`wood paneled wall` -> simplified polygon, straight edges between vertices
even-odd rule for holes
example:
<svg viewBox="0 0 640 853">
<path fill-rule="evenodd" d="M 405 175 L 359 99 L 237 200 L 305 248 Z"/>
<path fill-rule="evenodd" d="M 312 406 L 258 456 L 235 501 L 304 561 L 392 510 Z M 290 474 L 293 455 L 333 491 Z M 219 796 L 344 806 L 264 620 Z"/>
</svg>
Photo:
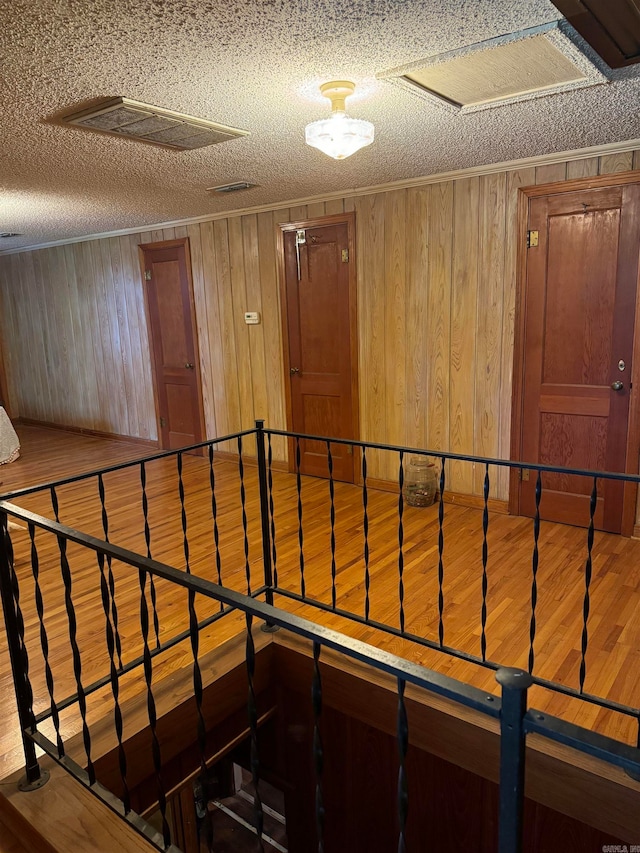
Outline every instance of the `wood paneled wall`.
<svg viewBox="0 0 640 853">
<path fill-rule="evenodd" d="M 361 439 L 506 458 L 509 454 L 516 269 L 516 216 L 518 187 L 640 168 L 640 151 L 508 171 L 214 220 L 181 227 L 86 242 L 0 257 L 1 329 L 13 415 L 66 425 L 153 439 L 156 433 L 147 333 L 136 245 L 188 235 L 190 243 L 207 434 L 211 437 L 251 426 L 257 416 L 274 428 L 286 428 L 281 330 L 276 264 L 277 224 L 351 210 L 356 211 L 358 284 Z M 449 468 L 448 487 L 454 491 L 481 494 L 483 471 L 458 462 Z M 380 454 L 368 461 L 370 477 L 396 478 L 396 463 Z M 491 495 L 505 500 L 509 494 L 506 476 L 493 481 Z M 244 311 L 260 311 L 263 323 L 251 327 L 244 324 Z M 285 443 L 274 441 L 274 458 L 285 459 Z"/>
</svg>

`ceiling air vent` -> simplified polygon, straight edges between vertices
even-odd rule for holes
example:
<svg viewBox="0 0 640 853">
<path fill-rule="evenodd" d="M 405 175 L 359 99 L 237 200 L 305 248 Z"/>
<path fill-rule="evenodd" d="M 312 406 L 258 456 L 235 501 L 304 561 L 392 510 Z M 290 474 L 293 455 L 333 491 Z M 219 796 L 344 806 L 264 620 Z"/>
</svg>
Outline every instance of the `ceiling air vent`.
<svg viewBox="0 0 640 853">
<path fill-rule="evenodd" d="M 256 187 L 258 185 L 243 181 L 207 188 L 207 192 L 218 193 L 231 193 Z"/>
<path fill-rule="evenodd" d="M 586 44 L 577 39 L 573 30 L 564 22 L 553 22 L 470 45 L 444 54 L 428 57 L 378 75 L 382 79 L 395 83 L 425 99 L 436 102 L 450 110 L 461 113 L 471 112 L 607 82 L 607 77 L 596 64 L 597 58 Z"/>
<path fill-rule="evenodd" d="M 64 117 L 63 122 L 91 130 L 108 133 L 140 141 L 182 150 L 190 150 L 224 142 L 236 138 L 249 135 L 247 131 L 240 130 L 128 99 L 119 97 L 107 100 L 90 108 Z"/>
</svg>

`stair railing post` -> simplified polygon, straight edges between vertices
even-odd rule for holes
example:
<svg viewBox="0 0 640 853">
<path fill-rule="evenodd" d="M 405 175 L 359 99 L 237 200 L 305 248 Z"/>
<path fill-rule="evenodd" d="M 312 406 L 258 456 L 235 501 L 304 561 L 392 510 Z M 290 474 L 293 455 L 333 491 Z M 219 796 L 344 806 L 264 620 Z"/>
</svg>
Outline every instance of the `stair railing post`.
<svg viewBox="0 0 640 853">
<path fill-rule="evenodd" d="M 0 589 L 9 654 L 24 752 L 26 777 L 21 780 L 19 786 L 21 790 L 31 790 L 42 786 L 50 778 L 47 771 L 41 771 L 36 756 L 35 743 L 26 735 L 26 730 L 34 727 L 33 713 L 29 698 L 29 691 L 27 683 L 27 674 L 24 663 L 24 650 L 18 627 L 18 623 L 14 593 L 14 574 L 13 549 L 8 529 L 8 515 L 0 510 Z"/>
<path fill-rule="evenodd" d="M 257 454 L 261 524 L 265 595 L 266 603 L 272 606 L 274 601 L 273 592 L 273 574 L 271 552 L 271 540 L 269 526 L 269 508 L 265 444 L 264 419 L 255 419 Z M 267 622 L 264 627 L 269 630 L 274 630 L 274 626 Z"/>
<path fill-rule="evenodd" d="M 527 709 L 527 691 L 533 682 L 531 676 L 523 670 L 505 667 L 497 670 L 496 679 L 502 688 L 500 756 L 499 825 L 499 853 L 521 853 L 522 847 L 525 766 L 525 734 L 523 722 Z"/>
</svg>

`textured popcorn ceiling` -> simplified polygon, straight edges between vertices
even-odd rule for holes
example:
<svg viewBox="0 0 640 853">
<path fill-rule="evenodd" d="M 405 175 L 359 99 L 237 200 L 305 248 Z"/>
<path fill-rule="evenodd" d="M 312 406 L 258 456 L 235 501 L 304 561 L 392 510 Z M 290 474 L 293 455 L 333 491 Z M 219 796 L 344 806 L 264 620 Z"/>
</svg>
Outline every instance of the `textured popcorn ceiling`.
<svg viewBox="0 0 640 853">
<path fill-rule="evenodd" d="M 612 83 L 460 116 L 375 77 L 386 69 L 561 17 L 548 0 L 350 0 L 243 0 L 0 0 L 0 231 L 22 232 L 23 236 L 2 241 L 1 250 L 328 193 L 483 164 L 640 137 L 638 70 L 617 72 Z M 57 125 L 50 119 L 63 111 L 84 106 L 90 99 L 122 96 L 248 130 L 251 136 L 197 151 L 179 152 Z M 344 161 L 336 162 L 304 144 L 304 124 L 329 114 L 329 103 L 318 94 L 318 84 L 333 79 L 352 79 L 359 87 L 346 104 L 350 114 L 376 123 L 376 143 Z M 205 188 L 241 180 L 259 184 L 257 188 L 229 196 L 210 196 Z"/>
</svg>

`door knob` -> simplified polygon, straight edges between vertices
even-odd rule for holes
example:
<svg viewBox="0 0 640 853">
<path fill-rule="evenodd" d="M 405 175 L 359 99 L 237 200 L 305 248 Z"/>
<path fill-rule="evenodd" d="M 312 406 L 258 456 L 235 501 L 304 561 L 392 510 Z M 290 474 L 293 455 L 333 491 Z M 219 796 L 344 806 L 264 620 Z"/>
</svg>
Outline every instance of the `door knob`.
<svg viewBox="0 0 640 853">
<path fill-rule="evenodd" d="M 292 375 L 299 374 L 300 370 L 298 367 L 293 367 L 291 368 L 290 369 L 290 374 Z"/>
<path fill-rule="evenodd" d="M 188 362 L 186 363 L 185 364 L 185 368 L 188 369 L 194 369 L 194 364 L 189 362 Z"/>
<path fill-rule="evenodd" d="M 622 381 L 618 380 L 615 381 L 611 383 L 611 388 L 615 391 L 620 391 L 622 390 L 624 386 Z"/>
</svg>

